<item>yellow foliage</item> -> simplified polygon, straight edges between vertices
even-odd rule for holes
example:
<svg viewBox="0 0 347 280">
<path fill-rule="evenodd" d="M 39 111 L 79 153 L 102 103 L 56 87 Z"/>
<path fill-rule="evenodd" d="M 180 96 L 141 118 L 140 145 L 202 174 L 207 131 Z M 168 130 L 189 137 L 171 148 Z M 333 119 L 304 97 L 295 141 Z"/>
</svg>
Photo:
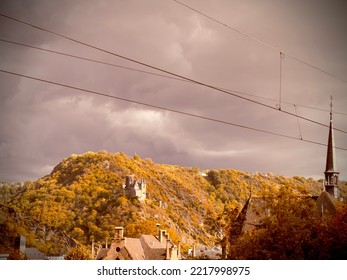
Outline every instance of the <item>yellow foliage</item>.
<svg viewBox="0 0 347 280">
<path fill-rule="evenodd" d="M 31 232 L 37 225 L 48 230 L 43 234 L 35 233 L 37 238 L 46 243 L 47 232 L 53 232 L 57 239 L 50 243 L 57 246 L 62 239 L 59 234 L 63 231 L 85 245 L 90 244 L 92 238 L 103 240 L 113 235 L 114 226 L 124 226 L 128 236 L 137 236 L 141 234 L 156 234 L 156 223 L 166 225 L 165 229 L 170 230 L 170 236 L 178 240 L 182 233 L 192 239 L 199 236 L 209 245 L 214 246 L 213 241 L 223 238 L 220 234 L 228 218 L 228 211 L 242 205 L 249 196 L 251 190 L 255 195 L 260 194 L 262 189 L 267 188 L 271 190 L 280 189 L 281 186 L 292 186 L 296 189 L 307 188 L 311 193 L 316 194 L 320 187 L 320 183 L 298 177 L 290 178 L 259 173 L 255 174 L 233 170 L 211 170 L 204 172 L 208 175 L 204 177 L 198 168 L 184 167 L 155 163 L 150 159 L 143 160 L 137 155 L 129 157 L 123 153 L 114 154 L 103 151 L 98 153 L 90 152 L 80 155 L 74 155 L 65 159 L 55 167 L 50 175 L 22 188 L 23 192 L 17 193 L 18 188 L 1 188 L 0 193 L 4 194 L 0 201 L 18 211 L 18 226 L 23 224 L 27 232 Z M 126 176 L 132 174 L 138 179 L 145 179 L 147 184 L 147 201 L 141 203 L 135 198 L 126 197 L 122 187 Z"/>
</svg>

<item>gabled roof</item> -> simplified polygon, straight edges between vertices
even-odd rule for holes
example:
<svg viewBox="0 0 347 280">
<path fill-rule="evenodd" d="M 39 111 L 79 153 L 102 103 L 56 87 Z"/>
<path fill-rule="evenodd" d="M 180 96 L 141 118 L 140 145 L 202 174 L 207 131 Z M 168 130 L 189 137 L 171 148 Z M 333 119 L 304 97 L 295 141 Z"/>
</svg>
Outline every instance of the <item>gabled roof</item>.
<svg viewBox="0 0 347 280">
<path fill-rule="evenodd" d="M 169 259 L 170 258 L 178 258 L 178 255 L 172 254 L 173 251 L 177 249 L 172 242 L 163 235 L 160 240 L 156 237 L 152 235 L 141 235 L 141 238 L 124 238 L 116 240 L 111 245 L 110 249 L 103 248 L 99 249 L 96 259 L 115 259 L 119 258 L 123 259 L 142 260 L 163 260 L 167 259 L 167 251 L 170 255 Z"/>
<path fill-rule="evenodd" d="M 27 248 L 25 249 L 25 253 L 26 257 L 30 260 L 44 260 L 46 259 L 46 255 L 40 251 L 36 248 L 32 247 L 33 248 Z"/>
<path fill-rule="evenodd" d="M 254 230 L 262 226 L 261 220 L 267 215 L 271 215 L 271 213 L 266 213 L 265 205 L 265 201 L 263 197 L 253 197 L 251 196 L 246 202 L 240 213 L 234 222 L 231 231 L 231 236 L 236 237 L 240 235 L 245 232 L 249 231 Z M 312 199 L 316 202 L 317 208 L 317 212 L 318 216 L 329 215 L 336 213 L 336 199 L 330 194 L 326 191 L 323 191 L 320 196 L 306 197 L 310 200 Z"/>
<path fill-rule="evenodd" d="M 136 238 L 125 238 L 125 248 L 132 260 L 142 260 L 146 259 L 145 256 L 145 255 L 140 239 Z"/>
<path fill-rule="evenodd" d="M 107 254 L 107 252 L 110 250 L 107 248 L 100 248 L 97 252 L 97 256 L 94 258 L 97 260 L 101 260 L 105 258 Z"/>
<path fill-rule="evenodd" d="M 318 215 L 321 216 L 334 214 L 336 211 L 336 199 L 330 194 L 326 191 L 323 191 L 316 201 L 318 209 Z"/>
<path fill-rule="evenodd" d="M 246 202 L 244 206 L 236 219 L 233 224 L 231 231 L 231 236 L 235 237 L 239 235 L 244 232 L 256 229 L 256 228 L 262 226 L 260 221 L 265 215 L 263 208 L 264 206 L 264 199 L 261 197 L 255 197 L 251 196 Z"/>
<path fill-rule="evenodd" d="M 164 237 L 162 237 L 162 242 L 160 242 L 157 238 L 152 235 L 143 235 L 140 237 L 140 241 L 142 245 L 146 259 L 155 260 L 162 260 L 166 259 L 166 257 L 167 239 Z"/>
<path fill-rule="evenodd" d="M 263 198 L 261 197 L 252 197 L 248 205 L 245 217 L 245 220 L 242 228 L 242 232 L 244 232 L 255 229 L 260 226 L 262 225 L 260 221 L 264 217 L 266 213 L 264 213 L 264 206 L 265 202 Z"/>
<path fill-rule="evenodd" d="M 163 240 L 161 243 L 155 236 L 151 235 L 142 235 L 140 238 L 142 244 L 146 244 L 150 249 L 166 249 L 166 244 L 167 240 L 164 236 L 163 238 L 162 236 Z"/>
</svg>

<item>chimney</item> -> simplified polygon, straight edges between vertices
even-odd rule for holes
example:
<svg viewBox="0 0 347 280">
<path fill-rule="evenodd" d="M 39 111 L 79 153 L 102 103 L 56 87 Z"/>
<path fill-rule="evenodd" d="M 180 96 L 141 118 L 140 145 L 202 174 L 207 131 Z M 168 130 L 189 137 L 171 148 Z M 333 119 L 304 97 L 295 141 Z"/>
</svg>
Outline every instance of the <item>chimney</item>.
<svg viewBox="0 0 347 280">
<path fill-rule="evenodd" d="M 166 248 L 166 260 L 170 260 L 170 243 L 171 243 L 169 239 L 167 239 Z"/>
<path fill-rule="evenodd" d="M 196 244 L 194 242 L 193 246 L 193 250 L 192 255 L 193 258 L 196 258 Z"/>
<path fill-rule="evenodd" d="M 124 238 L 123 235 L 123 231 L 124 233 L 123 227 L 115 227 L 115 237 L 114 235 L 115 240 L 120 240 Z"/>
<path fill-rule="evenodd" d="M 158 235 L 158 240 L 160 240 L 160 223 L 158 223 L 156 224 Z"/>
<path fill-rule="evenodd" d="M 166 238 L 166 230 L 159 230 L 159 242 L 162 243 L 163 241 L 163 237 L 165 236 Z"/>
<path fill-rule="evenodd" d="M 177 258 L 180 259 L 182 258 L 180 256 L 181 254 L 180 241 L 178 241 L 177 254 Z"/>
</svg>

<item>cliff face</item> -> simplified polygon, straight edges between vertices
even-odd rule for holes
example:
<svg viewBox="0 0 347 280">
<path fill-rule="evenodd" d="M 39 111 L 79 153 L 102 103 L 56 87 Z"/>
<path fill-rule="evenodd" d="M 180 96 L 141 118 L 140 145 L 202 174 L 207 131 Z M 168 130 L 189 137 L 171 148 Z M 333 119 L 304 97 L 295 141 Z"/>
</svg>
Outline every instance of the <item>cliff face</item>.
<svg viewBox="0 0 347 280">
<path fill-rule="evenodd" d="M 232 170 L 213 170 L 201 172 L 198 168 L 175 166 L 155 163 L 150 159 L 142 159 L 138 156 L 129 157 L 122 153 L 90 152 L 82 155 L 72 155 L 58 164 L 48 176 L 20 187 L 1 188 L 1 217 L 2 229 L 10 238 L 19 232 L 26 234 L 29 242 L 38 244 L 43 251 L 64 251 L 73 243 L 91 244 L 92 240 L 103 243 L 112 239 L 114 226 L 124 226 L 126 237 L 138 237 L 142 234 L 156 234 L 158 223 L 169 232 L 174 242 L 181 240 L 182 244 L 190 244 L 197 241 L 211 246 L 219 242 L 223 235 L 223 228 L 228 221 L 230 211 L 242 205 L 248 197 L 250 189 L 256 194 L 264 187 L 274 187 L 286 186 L 299 189 L 303 188 L 314 195 L 319 193 L 321 184 L 313 180 L 296 177 L 290 178 L 268 174 L 253 174 Z M 134 175 L 135 179 L 146 181 L 146 198 L 144 202 L 126 195 L 123 187 L 127 175 Z"/>
</svg>

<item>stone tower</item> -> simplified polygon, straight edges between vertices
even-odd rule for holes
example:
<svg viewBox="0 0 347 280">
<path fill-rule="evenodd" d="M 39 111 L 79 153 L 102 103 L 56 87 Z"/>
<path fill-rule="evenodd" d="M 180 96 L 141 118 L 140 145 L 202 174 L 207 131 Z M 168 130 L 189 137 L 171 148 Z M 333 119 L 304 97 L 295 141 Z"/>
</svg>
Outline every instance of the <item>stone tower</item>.
<svg viewBox="0 0 347 280">
<path fill-rule="evenodd" d="M 146 181 L 143 179 L 139 180 L 135 179 L 135 177 L 134 175 L 130 175 L 126 177 L 125 185 L 123 185 L 123 187 L 125 191 L 127 196 L 133 198 L 133 197 L 137 197 L 140 201 L 144 201 L 146 198 Z"/>
</svg>

